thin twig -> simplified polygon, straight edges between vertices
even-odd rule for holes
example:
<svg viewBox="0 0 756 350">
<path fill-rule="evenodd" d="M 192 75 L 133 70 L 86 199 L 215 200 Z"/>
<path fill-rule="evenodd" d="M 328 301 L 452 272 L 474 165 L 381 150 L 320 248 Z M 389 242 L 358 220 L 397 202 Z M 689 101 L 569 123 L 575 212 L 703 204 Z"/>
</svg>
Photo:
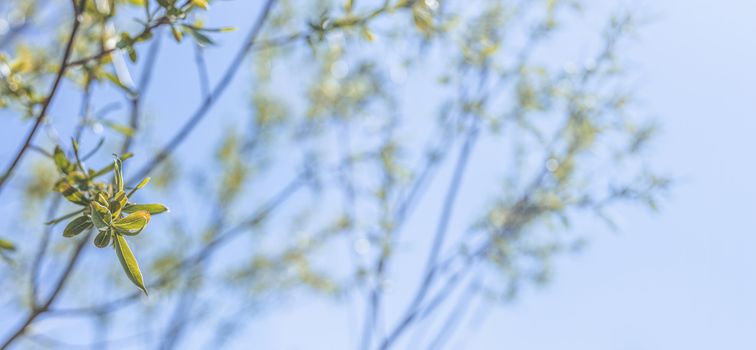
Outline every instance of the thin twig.
<svg viewBox="0 0 756 350">
<path fill-rule="evenodd" d="M 194 113 L 183 125 L 179 130 L 161 150 L 151 159 L 146 164 L 132 179 L 138 180 L 147 176 L 153 169 L 164 161 L 187 137 L 207 114 L 211 108 L 230 84 L 241 66 L 244 59 L 253 46 L 276 1 L 274 0 L 267 0 L 262 9 L 260 14 L 251 29 L 244 44 L 239 50 L 227 68 L 222 78 Z"/>
<path fill-rule="evenodd" d="M 0 347 L 0 350 L 6 349 L 16 340 L 21 336 L 34 321 L 37 317 L 47 312 L 60 293 L 79 259 L 84 248 L 87 244 L 91 235 L 91 231 L 81 239 L 77 245 L 67 264 L 57 282 L 52 292 L 43 304 L 37 307 L 33 308 L 29 315 L 22 321 L 20 325 Z"/>
</svg>

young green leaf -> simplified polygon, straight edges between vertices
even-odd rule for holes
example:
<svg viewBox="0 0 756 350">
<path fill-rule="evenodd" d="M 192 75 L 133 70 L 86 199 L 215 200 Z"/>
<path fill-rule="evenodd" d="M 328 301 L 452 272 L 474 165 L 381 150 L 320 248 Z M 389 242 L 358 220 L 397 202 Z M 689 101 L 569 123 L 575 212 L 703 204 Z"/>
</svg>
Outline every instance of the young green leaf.
<svg viewBox="0 0 756 350">
<path fill-rule="evenodd" d="M 0 238 L 0 250 L 14 251 L 16 250 L 16 246 L 10 241 L 5 239 Z"/>
<path fill-rule="evenodd" d="M 202 47 L 214 45 L 214 42 L 207 36 L 200 31 L 190 26 L 184 26 L 188 31 L 190 35 L 194 38 L 198 45 L 202 46 Z"/>
<path fill-rule="evenodd" d="M 175 42 L 181 42 L 183 37 L 183 33 L 176 27 L 177 26 L 171 25 L 171 30 L 175 40 L 177 41 Z"/>
<path fill-rule="evenodd" d="M 146 177 L 138 184 L 128 193 L 127 197 L 131 197 L 136 191 L 142 188 L 147 185 L 150 181 L 151 179 L 150 177 Z"/>
<path fill-rule="evenodd" d="M 100 230 L 104 230 L 108 228 L 112 221 L 112 215 L 109 209 L 94 201 L 90 203 L 91 211 L 91 215 L 93 224 Z"/>
<path fill-rule="evenodd" d="M 81 216 L 68 223 L 64 230 L 63 235 L 65 237 L 73 237 L 88 229 L 92 227 L 92 224 L 89 218 L 85 216 Z"/>
<path fill-rule="evenodd" d="M 55 164 L 59 171 L 63 173 L 63 174 L 67 174 L 72 171 L 75 170 L 75 166 L 68 160 L 63 151 L 59 146 L 55 146 L 53 157 Z"/>
<path fill-rule="evenodd" d="M 134 129 L 128 126 L 112 122 L 113 121 L 103 120 L 103 124 L 109 128 L 113 130 L 126 136 L 132 137 L 135 133 Z"/>
<path fill-rule="evenodd" d="M 129 235 L 133 235 L 137 234 L 142 231 L 149 221 L 150 220 L 150 216 L 149 212 L 145 211 L 138 211 L 129 215 L 114 222 L 113 226 L 121 232 L 121 233 Z"/>
<path fill-rule="evenodd" d="M 207 0 L 192 0 L 192 4 L 205 10 L 207 10 L 209 7 Z"/>
<path fill-rule="evenodd" d="M 123 191 L 119 191 L 121 192 L 116 193 L 112 200 L 110 202 L 108 206 L 111 212 L 114 219 L 119 217 L 122 209 L 126 204 L 128 199 Z"/>
<path fill-rule="evenodd" d="M 73 203 L 80 205 L 86 205 L 86 201 L 82 192 L 81 192 L 70 184 L 66 179 L 58 181 L 54 187 L 54 191 L 61 193 L 66 199 Z"/>
<path fill-rule="evenodd" d="M 122 172 L 122 162 L 119 158 L 115 157 L 117 158 L 114 161 L 114 182 L 115 191 L 122 191 L 124 190 L 124 186 Z"/>
<path fill-rule="evenodd" d="M 116 234 L 115 237 L 114 244 L 117 256 L 128 278 L 147 295 L 148 293 L 145 286 L 141 272 L 136 259 L 125 239 L 122 235 Z"/>
<path fill-rule="evenodd" d="M 107 193 L 103 192 L 98 192 L 97 197 L 97 202 L 102 205 L 105 206 L 109 205 L 108 204 L 108 197 Z"/>
<path fill-rule="evenodd" d="M 112 235 L 112 234 L 111 230 L 106 230 L 98 233 L 94 240 L 94 243 L 96 247 L 101 248 L 107 247 L 110 243 Z"/>
<path fill-rule="evenodd" d="M 140 211 L 145 211 L 149 212 L 149 214 L 153 215 L 163 213 L 169 211 L 167 207 L 161 204 L 128 204 L 121 210 L 125 213 L 134 213 Z"/>
</svg>

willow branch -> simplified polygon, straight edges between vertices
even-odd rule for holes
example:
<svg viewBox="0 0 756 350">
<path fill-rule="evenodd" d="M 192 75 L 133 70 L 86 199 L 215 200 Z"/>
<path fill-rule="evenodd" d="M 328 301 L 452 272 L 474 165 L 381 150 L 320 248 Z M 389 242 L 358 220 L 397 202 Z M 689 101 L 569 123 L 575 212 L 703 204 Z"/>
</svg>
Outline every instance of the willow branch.
<svg viewBox="0 0 756 350">
<path fill-rule="evenodd" d="M 22 145 L 13 160 L 0 178 L 0 193 L 18 165 L 19 165 L 22 159 L 32 142 L 38 130 L 45 118 L 47 111 L 55 96 L 62 80 L 69 66 L 68 62 L 72 53 L 75 40 L 82 19 L 81 15 L 87 0 L 80 0 L 78 6 L 74 6 L 74 18 L 71 30 L 67 40 L 60 66 L 57 72 L 50 90 L 43 102 L 42 107 L 36 118 L 34 123 L 28 132 Z"/>
<path fill-rule="evenodd" d="M 242 65 L 244 59 L 255 43 L 257 38 L 273 7 L 275 0 L 267 0 L 260 14 L 251 29 L 244 44 L 239 50 L 227 68 L 222 78 L 194 113 L 171 139 L 141 170 L 136 173 L 134 179 L 141 179 L 147 176 L 152 170 L 166 159 L 189 135 L 199 123 L 207 114 L 229 85 Z"/>
</svg>

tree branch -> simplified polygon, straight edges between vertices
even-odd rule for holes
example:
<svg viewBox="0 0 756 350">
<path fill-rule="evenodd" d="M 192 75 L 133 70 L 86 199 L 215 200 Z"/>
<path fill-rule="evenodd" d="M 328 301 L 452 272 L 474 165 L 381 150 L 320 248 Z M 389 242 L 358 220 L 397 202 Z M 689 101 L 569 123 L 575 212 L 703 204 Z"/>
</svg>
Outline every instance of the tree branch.
<svg viewBox="0 0 756 350">
<path fill-rule="evenodd" d="M 43 103 L 40 111 L 36 118 L 34 123 L 28 132 L 26 138 L 13 160 L 0 178 L 0 193 L 11 176 L 16 167 L 20 164 L 21 160 L 31 144 L 40 126 L 44 120 L 49 107 L 69 66 L 68 62 L 72 53 L 76 35 L 79 29 L 81 22 L 81 12 L 86 4 L 86 0 L 80 0 L 78 7 L 74 5 L 74 20 L 64 51 L 60 66 L 57 72 L 52 86 L 48 94 Z"/>
<path fill-rule="evenodd" d="M 224 92 L 235 76 L 238 70 L 242 66 L 242 62 L 255 43 L 258 36 L 271 11 L 276 0 L 267 0 L 264 5 L 260 14 L 251 29 L 244 44 L 239 50 L 227 68 L 222 78 L 194 113 L 164 147 L 139 171 L 135 175 L 133 179 L 139 180 L 147 176 L 152 170 L 166 159 L 187 137 L 207 114 L 211 108 Z"/>
</svg>

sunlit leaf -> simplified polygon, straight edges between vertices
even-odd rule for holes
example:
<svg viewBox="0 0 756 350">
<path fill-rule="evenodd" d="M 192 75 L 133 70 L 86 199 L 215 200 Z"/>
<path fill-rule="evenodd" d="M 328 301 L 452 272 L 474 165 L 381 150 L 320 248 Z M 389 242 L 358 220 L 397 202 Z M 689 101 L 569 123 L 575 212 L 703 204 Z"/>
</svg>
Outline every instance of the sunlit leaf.
<svg viewBox="0 0 756 350">
<path fill-rule="evenodd" d="M 129 235 L 133 235 L 137 234 L 142 231 L 149 221 L 150 220 L 150 216 L 149 212 L 145 211 L 137 211 L 123 218 L 119 219 L 113 223 L 113 226 L 121 232 L 121 233 Z"/>
<path fill-rule="evenodd" d="M 105 207 L 98 203 L 93 201 L 90 204 L 92 221 L 99 230 L 103 230 L 108 228 L 112 221 L 112 215 L 108 208 Z"/>
<path fill-rule="evenodd" d="M 109 208 L 112 214 L 113 218 L 117 218 L 120 214 L 122 209 L 127 203 L 128 199 L 126 195 L 123 191 L 119 191 L 113 198 L 109 203 Z"/>
<path fill-rule="evenodd" d="M 82 192 L 81 192 L 70 184 L 66 179 L 58 181 L 54 187 L 55 191 L 60 193 L 68 200 L 73 203 L 81 205 L 86 205 L 86 201 Z"/>
<path fill-rule="evenodd" d="M 128 93 L 134 93 L 134 92 L 131 88 L 127 86 L 114 74 L 107 72 L 102 72 L 101 75 L 106 78 L 115 85 Z M 115 130 L 116 129 L 112 127 L 114 126 L 109 125 L 104 121 L 107 125 Z"/>
<path fill-rule="evenodd" d="M 124 185 L 122 173 L 122 163 L 120 159 L 116 157 L 114 161 L 114 177 L 113 184 L 114 182 L 115 191 L 123 191 L 124 189 Z"/>
<path fill-rule="evenodd" d="M 75 166 L 68 160 L 65 154 L 62 149 L 57 145 L 54 150 L 53 157 L 56 166 L 61 173 L 67 174 L 75 170 Z"/>
<path fill-rule="evenodd" d="M 0 250 L 14 251 L 16 250 L 16 246 L 11 241 L 4 239 L 0 238 Z"/>
<path fill-rule="evenodd" d="M 171 31 L 174 37 L 174 38 L 177 42 L 181 42 L 183 38 L 183 33 L 175 26 L 171 25 Z"/>
<path fill-rule="evenodd" d="M 150 181 L 151 179 L 150 177 L 146 177 L 129 192 L 128 197 L 130 197 L 138 190 L 142 188 L 147 185 Z"/>
<path fill-rule="evenodd" d="M 192 4 L 196 6 L 205 10 L 207 10 L 209 7 L 207 0 L 192 0 Z"/>
<path fill-rule="evenodd" d="M 125 239 L 122 235 L 116 234 L 115 237 L 114 244 L 117 256 L 128 278 L 147 295 L 147 292 L 139 266 L 135 257 L 128 245 Z"/>
<path fill-rule="evenodd" d="M 135 132 L 136 131 L 132 128 L 128 126 L 112 122 L 107 120 L 103 120 L 103 124 L 109 128 L 113 130 L 126 136 L 130 137 L 134 136 Z"/>
<path fill-rule="evenodd" d="M 169 211 L 167 207 L 161 204 L 128 204 L 121 210 L 125 213 L 134 213 L 140 211 L 146 211 L 152 215 L 163 213 Z"/>
</svg>

